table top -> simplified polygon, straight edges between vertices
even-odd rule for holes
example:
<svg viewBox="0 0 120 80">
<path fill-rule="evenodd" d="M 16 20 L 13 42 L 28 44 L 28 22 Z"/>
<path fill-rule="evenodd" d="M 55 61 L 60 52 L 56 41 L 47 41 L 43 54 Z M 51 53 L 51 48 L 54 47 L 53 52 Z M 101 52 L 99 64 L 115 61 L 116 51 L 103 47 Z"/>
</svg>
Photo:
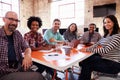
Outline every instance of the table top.
<svg viewBox="0 0 120 80">
<path fill-rule="evenodd" d="M 70 54 L 66 55 L 64 54 L 62 50 L 56 50 L 58 51 L 51 49 L 53 50 L 46 51 L 42 50 L 36 51 L 32 51 L 32 55 L 31 53 L 32 57 L 32 59 L 33 61 L 44 65 L 52 68 L 58 70 L 63 71 L 69 68 L 75 64 L 81 61 L 82 61 L 92 55 L 94 53 L 86 52 L 82 52 L 78 49 L 76 48 L 72 48 Z M 83 48 L 86 46 L 81 46 L 79 47 Z"/>
</svg>

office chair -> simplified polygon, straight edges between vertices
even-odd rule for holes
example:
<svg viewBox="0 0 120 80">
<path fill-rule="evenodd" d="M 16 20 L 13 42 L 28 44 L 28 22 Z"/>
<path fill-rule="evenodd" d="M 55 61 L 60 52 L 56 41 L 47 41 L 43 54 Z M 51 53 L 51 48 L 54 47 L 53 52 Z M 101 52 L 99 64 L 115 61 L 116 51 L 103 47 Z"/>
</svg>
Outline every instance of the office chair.
<svg viewBox="0 0 120 80">
<path fill-rule="evenodd" d="M 63 35 L 63 33 L 68 29 L 64 28 L 63 29 L 59 29 L 60 34 Z"/>
<path fill-rule="evenodd" d="M 47 29 L 42 29 L 42 34 L 44 34 Z"/>
<path fill-rule="evenodd" d="M 120 72 L 117 74 L 110 74 L 98 72 L 94 71 L 93 74 L 93 79 L 96 80 L 120 80 Z"/>
<path fill-rule="evenodd" d="M 84 32 L 88 31 L 88 28 L 84 28 Z M 99 28 L 96 28 L 95 31 L 98 32 L 99 32 Z"/>
</svg>

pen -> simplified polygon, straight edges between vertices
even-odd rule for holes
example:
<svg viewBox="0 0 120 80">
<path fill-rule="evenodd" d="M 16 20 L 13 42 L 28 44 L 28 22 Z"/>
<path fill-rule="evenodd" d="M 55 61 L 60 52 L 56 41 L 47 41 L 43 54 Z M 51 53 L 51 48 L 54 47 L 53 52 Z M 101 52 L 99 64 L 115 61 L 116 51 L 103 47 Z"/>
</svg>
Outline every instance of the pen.
<svg viewBox="0 0 120 80">
<path fill-rule="evenodd" d="M 58 54 L 52 54 L 54 55 L 50 54 L 47 56 L 58 56 Z"/>
</svg>

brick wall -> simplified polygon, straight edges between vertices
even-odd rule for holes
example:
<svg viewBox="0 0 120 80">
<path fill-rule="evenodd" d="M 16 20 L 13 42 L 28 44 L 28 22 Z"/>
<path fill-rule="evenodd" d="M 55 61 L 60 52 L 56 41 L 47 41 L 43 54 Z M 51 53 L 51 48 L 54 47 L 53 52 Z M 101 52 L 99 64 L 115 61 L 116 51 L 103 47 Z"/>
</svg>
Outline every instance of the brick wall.
<svg viewBox="0 0 120 80">
<path fill-rule="evenodd" d="M 49 21 L 50 23 L 50 0 L 20 0 L 20 21 L 21 19 L 20 27 L 18 28 L 22 33 L 23 34 L 29 31 L 29 29 L 27 27 L 27 19 L 31 16 L 38 16 L 42 19 L 43 23 L 43 24 L 42 28 L 47 27 L 51 26 L 50 25 Z M 41 29 L 40 30 L 41 32 Z"/>
<path fill-rule="evenodd" d="M 28 31 L 28 28 L 25 26 L 27 26 L 26 24 L 28 17 L 32 16 L 32 15 L 41 17 L 42 21 L 43 21 L 43 25 L 42 28 L 47 28 L 45 27 L 49 28 L 51 26 L 50 19 L 50 7 L 51 9 L 50 4 L 51 0 L 20 0 L 20 21 L 21 19 L 20 27 L 21 29 L 20 30 L 24 33 Z M 88 24 L 92 22 L 96 23 L 96 24 L 99 29 L 101 34 L 103 34 L 102 27 L 102 23 L 103 17 L 97 18 L 93 18 L 93 5 L 100 5 L 112 3 L 116 3 L 117 4 L 116 11 L 116 15 L 115 15 L 118 19 L 120 25 L 120 14 L 119 16 L 120 12 L 120 7 L 119 9 L 120 5 L 120 0 L 85 0 L 85 23 L 84 21 L 85 25 L 84 25 L 85 27 L 89 25 Z M 41 29 L 40 30 L 41 32 Z"/>
<path fill-rule="evenodd" d="M 43 24 L 42 28 L 50 27 L 50 5 L 49 0 L 34 0 L 34 15 L 37 16 L 41 17 L 41 18 L 43 22 Z"/>
<path fill-rule="evenodd" d="M 87 25 L 92 22 L 96 23 L 96 24 L 100 31 L 101 35 L 103 35 L 103 27 L 102 29 L 103 25 L 102 20 L 103 22 L 103 17 L 95 18 L 93 18 L 93 5 L 102 5 L 107 4 L 116 3 L 116 15 L 115 15 L 117 18 L 120 25 L 120 14 L 119 16 L 120 12 L 120 7 L 119 9 L 120 5 L 120 0 L 93 0 L 95 1 L 90 0 L 86 0 L 85 7 L 85 24 Z"/>
<path fill-rule="evenodd" d="M 21 19 L 20 26 L 18 28 L 21 33 L 23 34 L 29 31 L 28 27 L 27 29 L 27 25 L 26 22 L 27 24 L 27 20 L 30 16 L 34 15 L 33 10 L 33 6 L 34 8 L 33 1 L 35 0 L 20 0 L 20 21 Z"/>
</svg>

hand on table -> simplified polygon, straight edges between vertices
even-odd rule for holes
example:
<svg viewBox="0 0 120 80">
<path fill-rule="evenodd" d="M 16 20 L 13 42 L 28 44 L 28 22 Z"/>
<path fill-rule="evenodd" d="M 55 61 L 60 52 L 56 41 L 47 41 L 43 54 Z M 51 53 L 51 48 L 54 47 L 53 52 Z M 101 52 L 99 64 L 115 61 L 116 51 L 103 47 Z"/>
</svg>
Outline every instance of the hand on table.
<svg viewBox="0 0 120 80">
<path fill-rule="evenodd" d="M 82 52 L 87 52 L 86 49 L 87 48 L 83 48 L 79 50 Z"/>
<path fill-rule="evenodd" d="M 77 47 L 80 42 L 80 40 L 72 40 L 71 42 L 71 46 L 75 48 Z"/>
</svg>

